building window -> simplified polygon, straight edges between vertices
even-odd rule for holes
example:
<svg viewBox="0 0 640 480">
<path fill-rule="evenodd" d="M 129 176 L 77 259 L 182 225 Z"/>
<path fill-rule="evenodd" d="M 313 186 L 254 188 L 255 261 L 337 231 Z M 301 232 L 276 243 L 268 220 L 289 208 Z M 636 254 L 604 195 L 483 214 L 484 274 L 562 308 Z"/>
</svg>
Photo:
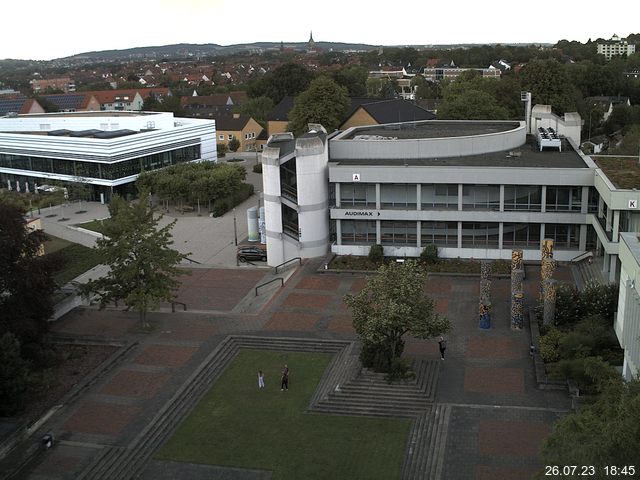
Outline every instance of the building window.
<svg viewBox="0 0 640 480">
<path fill-rule="evenodd" d="M 476 223 L 462 222 L 462 244 L 463 248 L 498 248 L 499 244 L 499 223 Z"/>
<path fill-rule="evenodd" d="M 341 208 L 349 207 L 353 207 L 376 208 L 376 184 L 358 183 L 342 183 L 340 186 L 340 200 Z"/>
<path fill-rule="evenodd" d="M 564 187 L 552 187 L 548 186 L 546 193 L 546 211 L 574 211 L 581 212 L 581 207 L 582 187 L 578 186 Z"/>
<path fill-rule="evenodd" d="M 341 220 L 341 243 L 344 245 L 368 245 L 376 243 L 376 221 L 358 220 Z"/>
<path fill-rule="evenodd" d="M 588 212 L 591 213 L 597 213 L 598 211 L 599 199 L 599 194 L 596 188 L 594 187 L 589 187 L 588 200 Z"/>
<path fill-rule="evenodd" d="M 297 183 L 296 160 L 295 158 L 286 162 L 280 166 L 280 184 L 282 196 L 297 203 Z"/>
<path fill-rule="evenodd" d="M 300 232 L 299 230 L 298 215 L 297 211 L 286 205 L 282 203 L 282 218 L 283 232 L 287 235 L 297 240 L 299 239 Z"/>
<path fill-rule="evenodd" d="M 224 141 L 224 134 L 220 134 L 219 136 L 219 140 L 222 141 Z"/>
<path fill-rule="evenodd" d="M 505 185 L 504 192 L 504 211 L 541 211 L 541 186 L 535 186 Z"/>
<path fill-rule="evenodd" d="M 381 184 L 381 207 L 389 209 L 401 209 L 405 210 L 410 209 L 414 210 L 417 208 L 416 199 L 417 196 L 416 191 L 417 191 L 416 184 Z"/>
<path fill-rule="evenodd" d="M 499 211 L 500 201 L 500 187 L 497 185 L 463 185 L 463 193 L 462 206 L 463 210 L 472 210 L 476 209 L 483 210 L 490 210 Z"/>
<path fill-rule="evenodd" d="M 228 139 L 229 141 L 233 140 L 233 134 L 228 134 Z"/>
<path fill-rule="evenodd" d="M 393 245 L 397 246 L 406 245 L 417 246 L 416 222 L 398 221 L 381 221 L 381 241 L 382 245 Z"/>
<path fill-rule="evenodd" d="M 424 247 L 431 244 L 441 246 L 457 247 L 458 229 L 458 222 L 439 222 L 421 221 L 421 245 Z"/>
<path fill-rule="evenodd" d="M 421 187 L 421 208 L 425 210 L 434 209 L 441 209 L 458 210 L 458 184 L 423 184 Z"/>
<path fill-rule="evenodd" d="M 579 245 L 579 235 L 580 227 L 579 225 L 559 224 L 545 224 L 545 238 L 550 238 L 554 240 L 554 248 L 561 249 L 578 249 Z"/>
<path fill-rule="evenodd" d="M 538 249 L 540 246 L 540 224 L 526 223 L 503 223 L 503 247 L 526 247 Z"/>
</svg>

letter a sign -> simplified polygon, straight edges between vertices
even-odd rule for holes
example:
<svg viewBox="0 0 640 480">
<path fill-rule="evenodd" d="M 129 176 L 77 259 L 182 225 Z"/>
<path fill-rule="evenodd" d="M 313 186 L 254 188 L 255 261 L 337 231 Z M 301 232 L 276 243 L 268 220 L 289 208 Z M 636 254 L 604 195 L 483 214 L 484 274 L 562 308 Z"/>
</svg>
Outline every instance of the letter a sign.
<svg viewBox="0 0 640 480">
<path fill-rule="evenodd" d="M 359 182 L 360 180 L 360 174 L 358 173 L 354 173 L 353 175 L 352 173 L 353 182 Z"/>
</svg>

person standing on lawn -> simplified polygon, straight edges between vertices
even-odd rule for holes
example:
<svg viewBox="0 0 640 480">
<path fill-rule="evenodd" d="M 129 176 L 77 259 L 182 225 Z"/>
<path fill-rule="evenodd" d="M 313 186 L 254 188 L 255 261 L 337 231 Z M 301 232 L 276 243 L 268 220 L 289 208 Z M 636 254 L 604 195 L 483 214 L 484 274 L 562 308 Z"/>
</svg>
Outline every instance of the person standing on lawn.
<svg viewBox="0 0 640 480">
<path fill-rule="evenodd" d="M 289 371 L 288 367 L 285 363 L 282 373 L 281 382 L 281 391 L 287 390 L 288 392 Z"/>
<path fill-rule="evenodd" d="M 264 378 L 264 374 L 261 369 L 260 371 L 259 369 L 258 376 L 258 383 L 259 389 L 261 389 L 265 387 Z"/>
</svg>

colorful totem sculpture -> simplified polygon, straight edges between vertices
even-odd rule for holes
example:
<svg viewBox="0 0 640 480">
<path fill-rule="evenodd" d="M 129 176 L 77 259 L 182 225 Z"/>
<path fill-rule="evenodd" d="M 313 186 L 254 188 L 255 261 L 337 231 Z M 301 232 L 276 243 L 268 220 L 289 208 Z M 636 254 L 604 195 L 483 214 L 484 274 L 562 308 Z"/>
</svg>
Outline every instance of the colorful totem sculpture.
<svg viewBox="0 0 640 480">
<path fill-rule="evenodd" d="M 524 278 L 523 255 L 523 250 L 512 250 L 511 281 L 511 328 L 515 330 L 519 330 L 523 328 L 523 307 L 524 301 L 523 282 Z"/>
<path fill-rule="evenodd" d="M 481 329 L 489 329 L 491 326 L 491 281 L 489 277 L 491 270 L 491 262 L 487 261 L 480 262 L 481 264 L 479 314 L 479 325 Z"/>
</svg>

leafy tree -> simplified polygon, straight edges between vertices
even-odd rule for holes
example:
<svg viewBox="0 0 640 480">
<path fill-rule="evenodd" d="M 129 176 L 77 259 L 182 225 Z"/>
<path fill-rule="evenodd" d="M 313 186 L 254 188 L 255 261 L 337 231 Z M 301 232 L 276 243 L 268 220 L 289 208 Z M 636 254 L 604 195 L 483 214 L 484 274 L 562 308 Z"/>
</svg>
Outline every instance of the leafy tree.
<svg viewBox="0 0 640 480">
<path fill-rule="evenodd" d="M 249 83 L 247 91 L 249 96 L 254 98 L 263 96 L 267 96 L 273 101 L 274 105 L 278 104 L 285 96 L 295 96 L 307 89 L 314 76 L 312 72 L 302 65 L 295 63 L 287 63 L 266 74 L 260 79 Z"/>
<path fill-rule="evenodd" d="M 576 111 L 576 99 L 580 94 L 570 81 L 564 66 L 555 60 L 534 60 L 525 67 L 521 73 L 521 81 L 524 89 L 532 93 L 533 104 L 542 104 L 551 105 L 553 108 L 562 113 Z"/>
<path fill-rule="evenodd" d="M 596 475 L 589 478 L 600 479 L 611 478 L 606 476 L 603 467 L 614 465 L 635 465 L 637 470 L 640 459 L 640 380 L 636 379 L 626 383 L 618 376 L 605 375 L 599 383 L 599 389 L 601 393 L 595 403 L 583 407 L 578 411 L 563 418 L 555 423 L 552 433 L 546 440 L 542 449 L 542 461 L 548 465 L 594 465 L 597 469 Z M 545 478 L 542 471 L 537 478 Z"/>
<path fill-rule="evenodd" d="M 361 97 L 366 95 L 367 91 L 366 84 L 368 76 L 368 72 L 365 67 L 352 65 L 333 72 L 332 76 L 335 82 L 348 89 L 348 95 L 351 97 Z"/>
<path fill-rule="evenodd" d="M 263 96 L 255 98 L 250 98 L 239 107 L 239 113 L 244 116 L 251 117 L 259 123 L 265 128 L 268 115 L 274 109 L 274 102 L 268 97 Z"/>
<path fill-rule="evenodd" d="M 29 384 L 29 363 L 21 357 L 20 341 L 10 332 L 5 332 L 0 338 L 0 417 L 9 416 L 19 412 L 23 407 L 26 400 L 26 396 Z"/>
<path fill-rule="evenodd" d="M 92 280 L 83 287 L 86 294 L 95 293 L 102 309 L 110 302 L 121 300 L 131 309 L 139 313 L 142 326 L 147 327 L 146 314 L 158 307 L 161 301 L 170 302 L 175 299 L 175 291 L 179 285 L 176 277 L 186 272 L 177 267 L 184 255 L 171 248 L 172 241 L 171 230 L 175 224 L 176 220 L 164 227 L 158 228 L 160 218 L 156 218 L 146 202 L 147 194 L 143 191 L 139 202 L 129 203 L 117 196 L 113 198 L 109 206 L 111 217 L 103 222 L 105 237 L 97 241 L 96 248 L 104 264 L 110 267 L 108 274 L 96 280 Z"/>
<path fill-rule="evenodd" d="M 229 141 L 228 146 L 229 150 L 232 152 L 236 152 L 240 147 L 240 141 L 236 138 L 234 137 L 233 139 Z"/>
<path fill-rule="evenodd" d="M 640 123 L 632 126 L 626 130 L 622 139 L 620 143 L 615 148 L 611 150 L 612 153 L 624 155 L 637 155 L 640 150 Z"/>
<path fill-rule="evenodd" d="M 367 279 L 367 283 L 361 292 L 355 295 L 346 295 L 344 301 L 351 310 L 354 328 L 364 344 L 363 352 L 372 346 L 380 353 L 385 362 L 387 369 L 391 369 L 394 360 L 401 356 L 404 344 L 403 336 L 409 334 L 416 338 L 427 339 L 447 332 L 452 328 L 449 320 L 434 312 L 434 300 L 424 295 L 424 283 L 426 279 L 426 272 L 415 261 L 409 260 L 403 263 L 392 263 L 380 266 L 377 275 Z"/>
<path fill-rule="evenodd" d="M 306 132 L 308 123 L 321 123 L 328 132 L 335 130 L 343 120 L 348 110 L 350 103 L 346 88 L 340 86 L 328 77 L 319 77 L 311 82 L 310 87 L 297 97 L 293 107 L 289 114 L 289 130 L 298 135 Z"/>
<path fill-rule="evenodd" d="M 368 259 L 371 261 L 375 263 L 381 263 L 384 259 L 384 250 L 382 245 L 380 244 L 373 244 L 375 245 L 371 245 L 368 255 Z"/>
<path fill-rule="evenodd" d="M 53 312 L 52 296 L 56 288 L 52 275 L 61 266 L 59 258 L 52 256 L 40 256 L 41 247 L 46 237 L 42 230 L 27 231 L 23 209 L 0 197 L 0 333 L 12 332 L 20 342 L 23 351 L 34 344 L 41 344 L 48 327 L 48 320 Z"/>
<path fill-rule="evenodd" d="M 458 119 L 477 120 L 492 119 L 496 120 L 508 118 L 507 110 L 498 105 L 494 97 L 490 94 L 484 91 L 473 89 L 464 90 L 464 89 L 445 90 L 443 102 L 438 108 L 438 119 Z"/>
<path fill-rule="evenodd" d="M 420 260 L 427 264 L 433 264 L 438 262 L 438 249 L 436 245 L 431 244 L 426 246 L 425 246 L 420 255 Z"/>
<path fill-rule="evenodd" d="M 224 143 L 217 143 L 217 155 L 220 157 L 224 157 L 228 151 L 228 148 L 226 144 Z"/>
</svg>

